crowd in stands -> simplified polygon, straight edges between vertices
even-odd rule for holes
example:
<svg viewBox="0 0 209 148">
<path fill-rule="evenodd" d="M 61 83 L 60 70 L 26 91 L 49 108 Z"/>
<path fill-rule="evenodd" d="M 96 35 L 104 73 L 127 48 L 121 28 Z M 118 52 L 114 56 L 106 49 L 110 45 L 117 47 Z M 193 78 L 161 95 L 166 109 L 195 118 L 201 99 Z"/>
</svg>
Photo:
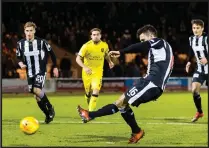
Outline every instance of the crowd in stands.
<svg viewBox="0 0 209 148">
<path fill-rule="evenodd" d="M 82 45 L 89 40 L 89 30 L 95 27 L 102 28 L 102 40 L 108 43 L 110 50 L 119 50 L 133 43 L 137 42 L 136 32 L 138 28 L 146 24 L 152 24 L 157 28 L 159 37 L 166 39 L 172 46 L 175 56 L 175 63 L 172 75 L 175 76 L 185 76 L 185 71 L 184 69 L 186 62 L 188 50 L 188 37 L 192 34 L 191 29 L 191 19 L 196 18 L 202 19 L 205 23 L 205 26 L 207 26 L 207 4 L 200 2 L 186 3 L 188 2 L 174 3 L 161 3 L 139 2 L 130 3 L 126 2 L 110 3 L 86 3 L 52 2 L 20 3 L 15 2 L 11 3 L 3 3 L 2 12 L 3 12 L 2 25 L 3 40 L 2 45 L 2 73 L 3 78 L 19 77 L 18 71 L 16 70 L 18 67 L 15 56 L 16 44 L 19 39 L 24 37 L 24 23 L 28 21 L 32 21 L 36 23 L 38 27 L 36 33 L 37 36 L 51 41 L 59 46 L 64 48 L 69 52 L 75 54 L 77 53 Z M 119 60 L 114 69 L 110 70 L 107 63 L 105 61 L 104 70 L 104 77 L 122 77 L 126 76 L 133 77 L 142 76 L 146 73 L 147 58 L 146 54 L 138 54 L 134 56 L 122 55 Z M 205 29 L 207 33 L 207 27 Z"/>
</svg>

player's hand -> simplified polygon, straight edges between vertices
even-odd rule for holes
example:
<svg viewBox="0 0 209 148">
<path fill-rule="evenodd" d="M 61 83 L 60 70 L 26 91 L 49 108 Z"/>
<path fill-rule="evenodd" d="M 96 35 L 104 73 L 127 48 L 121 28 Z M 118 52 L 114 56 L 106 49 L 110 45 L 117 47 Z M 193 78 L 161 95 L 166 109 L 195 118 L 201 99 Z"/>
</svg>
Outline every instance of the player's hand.
<svg viewBox="0 0 209 148">
<path fill-rule="evenodd" d="M 89 75 L 93 74 L 92 73 L 92 70 L 88 67 L 84 67 L 85 72 Z"/>
<path fill-rule="evenodd" d="M 114 66 L 114 63 L 111 61 L 110 60 L 109 65 L 109 66 L 111 70 Z"/>
<path fill-rule="evenodd" d="M 186 65 L 186 72 L 189 73 L 189 69 L 191 64 L 191 62 L 188 62 Z"/>
<path fill-rule="evenodd" d="M 120 57 L 120 52 L 118 51 L 111 51 L 108 53 L 110 57 L 112 57 L 116 58 Z"/>
<path fill-rule="evenodd" d="M 58 68 L 55 67 L 53 70 L 54 77 L 58 78 L 59 76 Z"/>
<path fill-rule="evenodd" d="M 27 67 L 24 63 L 23 65 L 23 62 L 20 62 L 18 63 L 22 70 L 23 69 Z"/>
<path fill-rule="evenodd" d="M 201 59 L 200 62 L 203 66 L 204 65 L 208 63 L 207 59 L 205 57 Z"/>
</svg>

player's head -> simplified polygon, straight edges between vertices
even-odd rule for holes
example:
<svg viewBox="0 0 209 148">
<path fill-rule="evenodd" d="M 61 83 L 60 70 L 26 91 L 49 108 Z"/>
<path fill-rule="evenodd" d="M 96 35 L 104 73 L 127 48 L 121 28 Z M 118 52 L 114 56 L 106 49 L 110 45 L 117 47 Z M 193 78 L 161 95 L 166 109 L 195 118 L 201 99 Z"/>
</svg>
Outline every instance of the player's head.
<svg viewBox="0 0 209 148">
<path fill-rule="evenodd" d="M 90 32 L 92 41 L 97 43 L 98 42 L 101 40 L 101 30 L 98 28 L 93 28 Z"/>
<path fill-rule="evenodd" d="M 152 39 L 153 38 L 157 37 L 157 31 L 154 26 L 150 25 L 146 25 L 141 28 L 137 30 L 137 36 L 140 40 L 140 41 L 144 42 L 142 41 L 147 41 Z"/>
<path fill-rule="evenodd" d="M 37 27 L 35 23 L 31 22 L 27 22 L 24 26 L 24 30 L 26 37 L 27 40 L 30 40 L 34 38 L 35 30 L 36 32 L 36 27 Z"/>
<path fill-rule="evenodd" d="M 198 19 L 194 19 L 191 21 L 193 34 L 196 36 L 201 36 L 203 32 L 204 28 L 204 22 L 202 20 Z"/>
</svg>

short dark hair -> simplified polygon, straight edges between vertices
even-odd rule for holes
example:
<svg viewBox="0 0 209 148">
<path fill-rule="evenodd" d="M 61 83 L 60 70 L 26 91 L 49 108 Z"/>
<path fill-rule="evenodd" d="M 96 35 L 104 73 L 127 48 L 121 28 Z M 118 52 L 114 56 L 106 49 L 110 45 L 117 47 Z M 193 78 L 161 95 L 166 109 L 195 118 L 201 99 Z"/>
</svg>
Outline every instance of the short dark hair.
<svg viewBox="0 0 209 148">
<path fill-rule="evenodd" d="M 201 26 L 203 29 L 204 27 L 204 22 L 200 19 L 193 19 L 191 22 L 192 26 L 194 24 Z"/>
<path fill-rule="evenodd" d="M 90 34 L 92 34 L 93 31 L 96 31 L 100 32 L 101 35 L 101 29 L 97 28 L 94 28 L 90 30 Z"/>
<path fill-rule="evenodd" d="M 154 35 L 156 38 L 157 34 L 157 31 L 154 26 L 153 26 L 149 24 L 147 25 L 146 25 L 142 27 L 137 30 L 137 36 L 138 38 L 140 34 L 141 35 L 143 33 L 150 33 Z"/>
</svg>

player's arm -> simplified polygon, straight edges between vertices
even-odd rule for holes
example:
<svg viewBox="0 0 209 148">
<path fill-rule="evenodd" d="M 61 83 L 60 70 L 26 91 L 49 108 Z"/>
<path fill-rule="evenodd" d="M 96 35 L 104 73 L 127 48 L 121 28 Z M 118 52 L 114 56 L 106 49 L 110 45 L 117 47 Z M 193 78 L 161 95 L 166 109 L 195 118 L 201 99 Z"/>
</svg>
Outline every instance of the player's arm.
<svg viewBox="0 0 209 148">
<path fill-rule="evenodd" d="M 189 44 L 188 51 L 189 49 L 188 55 L 186 67 L 186 72 L 189 73 L 189 69 L 191 65 L 192 58 L 194 57 L 194 52 L 191 46 L 191 38 L 189 38 L 189 41 L 188 46 Z"/>
<path fill-rule="evenodd" d="M 108 45 L 107 45 L 105 53 L 105 58 L 107 61 L 109 65 L 109 66 L 111 70 L 114 66 L 114 64 L 111 59 L 109 53 L 108 55 L 109 50 Z"/>
<path fill-rule="evenodd" d="M 80 67 L 85 68 L 86 67 L 83 62 L 87 49 L 86 45 L 84 44 L 81 48 L 76 58 L 76 61 Z"/>
<path fill-rule="evenodd" d="M 17 43 L 16 54 L 18 64 L 21 68 L 25 68 L 26 66 L 23 62 L 23 55 L 20 49 L 20 45 L 19 42 Z"/>
<path fill-rule="evenodd" d="M 208 64 L 208 38 L 206 35 L 205 40 L 205 46 L 206 46 L 203 52 L 204 52 L 204 56 L 205 54 L 206 56 L 200 60 L 201 64 L 205 65 Z"/>
<path fill-rule="evenodd" d="M 76 60 L 77 64 L 85 70 L 87 74 L 91 74 L 91 69 L 85 65 L 84 66 L 83 60 L 85 56 L 87 49 L 86 45 L 84 44 L 81 48 L 76 58 Z"/>
<path fill-rule="evenodd" d="M 47 42 L 48 41 L 44 40 L 44 46 L 47 51 L 47 53 L 48 51 L 51 57 L 51 59 L 53 63 L 53 67 L 57 67 L 57 63 L 56 56 L 51 47 Z"/>
<path fill-rule="evenodd" d="M 46 40 L 43 40 L 44 44 L 44 46 L 47 52 L 49 52 L 49 53 L 51 57 L 52 63 L 53 61 L 53 67 L 52 65 L 53 69 L 53 72 L 55 77 L 58 77 L 59 76 L 58 73 L 57 63 L 56 56 L 51 47 Z"/>
<path fill-rule="evenodd" d="M 120 53 L 137 53 L 141 52 L 148 51 L 151 47 L 150 41 L 144 41 L 146 42 L 142 42 L 134 44 L 133 44 L 121 50 L 120 49 Z"/>
<path fill-rule="evenodd" d="M 111 57 L 119 57 L 121 53 L 136 53 L 143 52 L 147 51 L 152 47 L 150 41 L 144 41 L 146 42 L 142 42 L 134 44 L 133 44 L 125 48 L 120 50 L 121 51 L 110 51 L 109 54 Z"/>
</svg>

